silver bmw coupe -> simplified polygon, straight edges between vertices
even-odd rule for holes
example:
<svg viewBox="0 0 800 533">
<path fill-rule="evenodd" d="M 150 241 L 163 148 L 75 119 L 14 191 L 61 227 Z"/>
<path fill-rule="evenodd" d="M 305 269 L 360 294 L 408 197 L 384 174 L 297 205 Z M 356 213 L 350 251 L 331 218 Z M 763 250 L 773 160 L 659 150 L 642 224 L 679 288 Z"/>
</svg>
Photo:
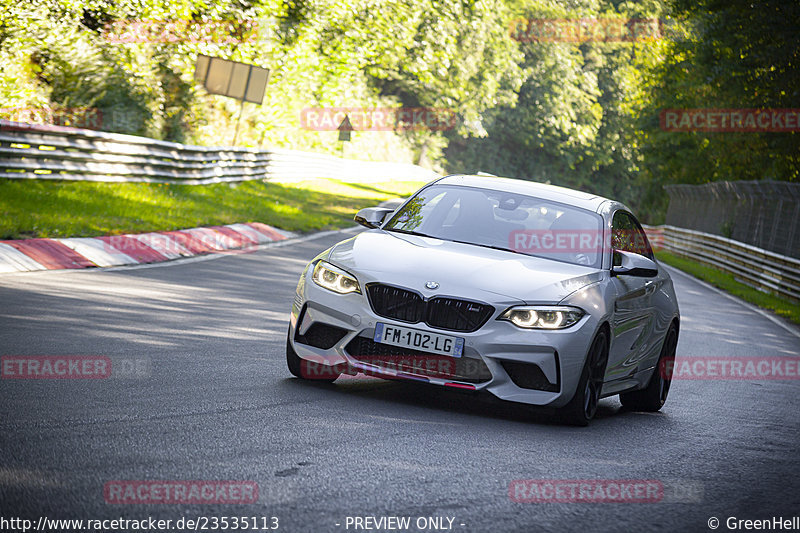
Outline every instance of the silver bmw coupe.
<svg viewBox="0 0 800 533">
<path fill-rule="evenodd" d="M 299 281 L 291 314 L 286 351 L 289 372 L 300 378 L 333 381 L 344 373 L 416 381 L 467 390 L 485 390 L 504 400 L 556 408 L 565 422 L 584 426 L 594 417 L 600 398 L 619 394 L 623 406 L 632 410 L 659 411 L 667 398 L 679 329 L 679 309 L 670 275 L 656 261 L 644 230 L 628 208 L 621 203 L 578 191 L 527 181 L 483 176 L 453 175 L 427 184 L 395 210 L 378 207 L 359 210 L 354 219 L 369 229 L 322 252 L 307 265 Z"/>
</svg>

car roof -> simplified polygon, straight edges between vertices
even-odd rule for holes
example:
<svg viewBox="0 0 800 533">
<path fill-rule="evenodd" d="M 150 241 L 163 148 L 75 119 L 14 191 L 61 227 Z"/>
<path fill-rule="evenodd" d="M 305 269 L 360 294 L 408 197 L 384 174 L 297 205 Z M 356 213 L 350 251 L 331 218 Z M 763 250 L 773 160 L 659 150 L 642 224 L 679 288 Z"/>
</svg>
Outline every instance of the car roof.
<svg viewBox="0 0 800 533">
<path fill-rule="evenodd" d="M 472 175 L 450 175 L 436 181 L 435 184 L 466 186 L 527 195 L 570 205 L 597 212 L 602 204 L 610 200 L 600 196 L 568 188 L 531 181 L 492 176 Z"/>
</svg>

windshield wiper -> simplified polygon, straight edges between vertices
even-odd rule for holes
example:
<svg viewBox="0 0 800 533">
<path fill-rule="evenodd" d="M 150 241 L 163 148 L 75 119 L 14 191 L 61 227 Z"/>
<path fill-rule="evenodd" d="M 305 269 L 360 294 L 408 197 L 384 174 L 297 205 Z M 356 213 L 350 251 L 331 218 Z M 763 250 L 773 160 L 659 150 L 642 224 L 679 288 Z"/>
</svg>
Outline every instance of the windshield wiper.
<svg viewBox="0 0 800 533">
<path fill-rule="evenodd" d="M 415 231 L 411 230 L 407 230 L 395 228 L 386 228 L 385 231 L 394 232 L 411 235 L 438 239 L 443 240 L 441 238 Z"/>
<path fill-rule="evenodd" d="M 507 248 L 491 245 L 472 242 L 449 239 L 441 237 L 434 236 L 411 230 L 407 230 L 395 228 L 387 228 L 385 231 L 395 232 L 412 235 L 437 239 L 457 243 L 477 246 L 524 255 L 530 255 L 523 252 Z"/>
<path fill-rule="evenodd" d="M 523 252 L 516 250 L 511 249 L 492 245 L 478 243 L 463 241 L 453 240 L 452 242 L 477 246 L 497 250 L 509 252 L 517 254 L 528 255 Z"/>
</svg>

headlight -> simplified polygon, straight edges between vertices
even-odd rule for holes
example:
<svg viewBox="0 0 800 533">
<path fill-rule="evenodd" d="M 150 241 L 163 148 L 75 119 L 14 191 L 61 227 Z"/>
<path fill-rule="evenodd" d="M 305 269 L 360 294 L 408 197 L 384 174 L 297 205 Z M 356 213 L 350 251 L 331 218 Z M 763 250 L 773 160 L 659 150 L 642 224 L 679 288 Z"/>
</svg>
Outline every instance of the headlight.
<svg viewBox="0 0 800 533">
<path fill-rule="evenodd" d="M 313 281 L 320 286 L 327 289 L 341 294 L 356 293 L 361 293 L 360 288 L 356 279 L 330 264 L 320 260 L 315 267 L 312 276 Z"/>
<path fill-rule="evenodd" d="M 506 320 L 521 328 L 530 329 L 563 329 L 571 326 L 578 322 L 585 313 L 578 308 L 562 306 L 525 306 L 521 307 L 514 307 L 507 310 L 498 317 L 499 320 Z"/>
</svg>

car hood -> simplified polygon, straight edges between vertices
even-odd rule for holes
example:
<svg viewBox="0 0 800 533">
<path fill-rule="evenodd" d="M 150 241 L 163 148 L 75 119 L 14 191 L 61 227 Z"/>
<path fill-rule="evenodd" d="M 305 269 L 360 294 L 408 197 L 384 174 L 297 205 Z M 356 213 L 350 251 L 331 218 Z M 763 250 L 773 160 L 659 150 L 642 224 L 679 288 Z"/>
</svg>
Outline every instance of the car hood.
<svg viewBox="0 0 800 533">
<path fill-rule="evenodd" d="M 605 275 L 602 270 L 509 252 L 437 239 L 387 232 L 380 230 L 369 230 L 338 244 L 331 249 L 328 260 L 356 275 L 362 283 L 378 281 L 415 290 L 428 297 L 437 294 L 490 301 L 502 296 L 504 300 L 513 300 L 530 304 L 559 302 L 574 291 L 601 280 Z M 439 283 L 438 289 L 430 290 L 424 286 L 429 280 Z"/>
</svg>

